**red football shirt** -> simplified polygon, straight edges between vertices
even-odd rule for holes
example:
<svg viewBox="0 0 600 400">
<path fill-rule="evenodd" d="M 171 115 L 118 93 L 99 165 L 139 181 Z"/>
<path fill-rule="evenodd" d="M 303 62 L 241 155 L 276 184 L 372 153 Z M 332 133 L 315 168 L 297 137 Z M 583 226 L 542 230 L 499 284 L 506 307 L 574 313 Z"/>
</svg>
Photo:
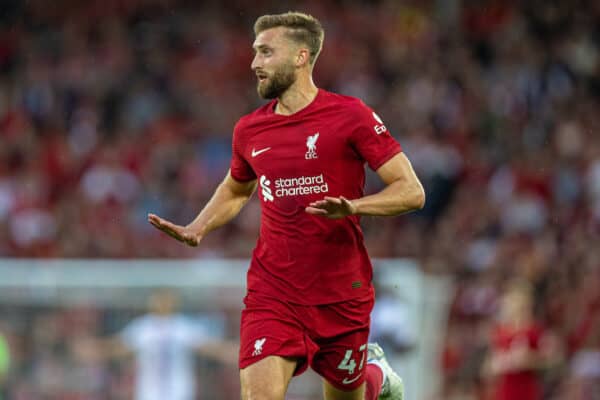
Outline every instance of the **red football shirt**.
<svg viewBox="0 0 600 400">
<path fill-rule="evenodd" d="M 231 176 L 238 181 L 258 180 L 258 192 L 262 209 L 260 233 L 247 276 L 248 291 L 276 297 L 294 303 L 308 305 L 328 304 L 351 299 L 366 298 L 372 294 L 372 267 L 365 248 L 358 215 L 336 220 L 307 214 L 305 210 L 309 203 L 327 196 L 344 196 L 349 199 L 362 197 L 365 178 L 364 162 L 375 170 L 402 150 L 399 143 L 391 136 L 378 116 L 358 99 L 320 90 L 317 96 L 308 106 L 292 115 L 284 116 L 275 113 L 276 99 L 241 118 L 234 128 Z"/>
<path fill-rule="evenodd" d="M 537 371 L 533 370 L 521 370 L 519 371 L 507 372 L 497 377 L 496 383 L 494 400 L 538 400 L 542 398 L 542 394 L 540 378 Z M 525 328 L 517 330 L 506 326 L 496 326 L 493 332 L 492 344 L 494 351 L 503 352 L 508 352 L 513 344 L 518 341 L 524 341 L 531 351 L 539 351 L 539 344 L 542 333 L 541 328 L 535 325 L 532 325 Z"/>
</svg>

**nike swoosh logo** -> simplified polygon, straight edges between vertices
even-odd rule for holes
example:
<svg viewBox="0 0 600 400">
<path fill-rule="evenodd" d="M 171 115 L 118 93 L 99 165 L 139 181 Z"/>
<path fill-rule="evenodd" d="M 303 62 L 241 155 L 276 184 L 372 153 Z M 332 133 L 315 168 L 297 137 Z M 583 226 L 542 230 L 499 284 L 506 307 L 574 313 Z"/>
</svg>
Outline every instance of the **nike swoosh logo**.
<svg viewBox="0 0 600 400">
<path fill-rule="evenodd" d="M 255 150 L 253 147 L 251 155 L 253 157 L 259 156 L 258 155 L 271 149 L 271 147 L 267 147 L 259 150 Z"/>
<path fill-rule="evenodd" d="M 362 374 L 363 373 L 359 373 L 356 377 L 351 379 L 345 378 L 344 379 L 342 382 L 344 384 L 350 384 L 354 382 L 359 379 Z"/>
</svg>

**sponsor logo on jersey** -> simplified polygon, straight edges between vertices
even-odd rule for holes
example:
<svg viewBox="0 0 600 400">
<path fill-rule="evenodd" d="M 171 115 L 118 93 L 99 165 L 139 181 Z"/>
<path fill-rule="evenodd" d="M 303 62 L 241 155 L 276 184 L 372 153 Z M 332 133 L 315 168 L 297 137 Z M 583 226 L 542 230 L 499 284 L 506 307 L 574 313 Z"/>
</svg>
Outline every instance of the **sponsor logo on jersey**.
<svg viewBox="0 0 600 400">
<path fill-rule="evenodd" d="M 379 124 L 383 124 L 383 122 L 381 118 L 374 112 L 372 114 L 374 118 Z"/>
<path fill-rule="evenodd" d="M 254 346 L 254 350 L 252 354 L 252 356 L 257 356 L 261 354 L 263 349 L 263 346 L 266 340 L 266 338 L 262 338 L 255 341 Z"/>
<path fill-rule="evenodd" d="M 252 159 L 253 158 L 271 149 L 271 147 L 267 147 L 259 150 L 255 150 L 253 147 L 251 154 Z"/>
<path fill-rule="evenodd" d="M 271 188 L 270 187 L 271 182 L 267 179 L 265 175 L 261 175 L 259 182 L 261 187 L 261 192 L 264 200 L 267 201 L 273 201 L 274 199 Z"/>
<path fill-rule="evenodd" d="M 316 152 L 316 143 L 318 139 L 319 135 L 319 132 L 318 132 L 311 136 L 308 136 L 306 143 L 307 148 L 307 152 L 305 154 L 305 159 L 309 160 L 310 159 L 314 159 L 318 158 L 318 156 Z"/>
<path fill-rule="evenodd" d="M 324 193 L 329 192 L 328 184 L 324 180 L 323 174 L 315 176 L 304 176 L 293 178 L 280 178 L 275 181 L 275 195 L 278 197 L 282 197 L 304 195 Z"/>
<path fill-rule="evenodd" d="M 378 124 L 374 125 L 374 129 L 377 134 L 379 135 L 387 131 L 387 129 L 382 120 L 374 111 L 372 114 L 372 115 L 376 122 L 378 122 Z"/>
<path fill-rule="evenodd" d="M 259 180 L 262 195 L 265 202 L 270 201 L 274 201 L 275 197 L 301 196 L 305 195 L 327 193 L 329 190 L 328 184 L 324 179 L 323 174 L 313 176 L 304 176 L 289 178 L 279 178 L 272 182 L 263 174 Z M 273 183 L 274 188 L 272 188 L 272 183 Z"/>
</svg>

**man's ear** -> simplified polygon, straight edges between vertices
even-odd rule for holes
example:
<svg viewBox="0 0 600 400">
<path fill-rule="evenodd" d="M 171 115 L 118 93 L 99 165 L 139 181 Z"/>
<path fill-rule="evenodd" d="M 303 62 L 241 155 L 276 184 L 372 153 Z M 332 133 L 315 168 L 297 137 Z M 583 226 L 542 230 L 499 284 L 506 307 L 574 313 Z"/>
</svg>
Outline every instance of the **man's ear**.
<svg viewBox="0 0 600 400">
<path fill-rule="evenodd" d="M 309 63 L 310 58 L 310 54 L 308 50 L 309 49 L 301 48 L 298 51 L 296 58 L 296 66 L 298 67 L 302 67 Z"/>
</svg>

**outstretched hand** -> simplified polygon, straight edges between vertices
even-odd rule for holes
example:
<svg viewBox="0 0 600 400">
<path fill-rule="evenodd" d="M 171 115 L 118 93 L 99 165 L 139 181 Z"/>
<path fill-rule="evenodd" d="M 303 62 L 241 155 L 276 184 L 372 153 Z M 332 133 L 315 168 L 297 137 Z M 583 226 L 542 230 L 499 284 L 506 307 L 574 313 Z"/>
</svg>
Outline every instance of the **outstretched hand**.
<svg viewBox="0 0 600 400">
<path fill-rule="evenodd" d="M 197 246 L 201 240 L 201 236 L 190 229 L 186 227 L 174 224 L 168 221 L 153 214 L 148 214 L 148 222 L 158 229 L 164 232 L 170 236 L 181 242 L 185 243 L 190 246 Z"/>
<path fill-rule="evenodd" d="M 354 215 L 356 212 L 356 207 L 351 201 L 342 196 L 338 197 L 333 197 L 325 196 L 324 199 L 311 202 L 305 210 L 308 213 L 314 215 L 323 216 L 332 219 L 336 219 L 343 218 L 350 215 Z"/>
</svg>

